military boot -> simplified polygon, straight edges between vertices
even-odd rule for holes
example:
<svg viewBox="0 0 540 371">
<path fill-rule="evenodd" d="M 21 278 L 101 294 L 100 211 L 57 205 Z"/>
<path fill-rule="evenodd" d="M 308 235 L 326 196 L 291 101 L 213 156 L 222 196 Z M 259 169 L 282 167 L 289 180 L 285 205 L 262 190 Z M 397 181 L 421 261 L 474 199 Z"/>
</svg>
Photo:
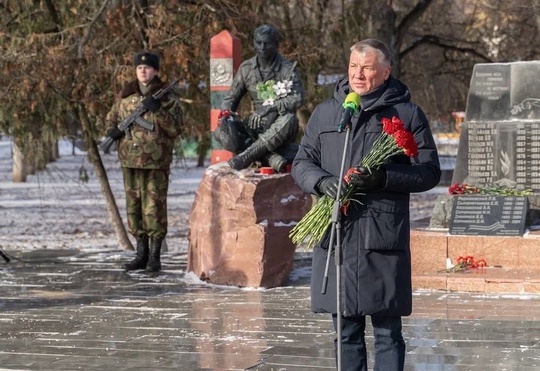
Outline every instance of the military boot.
<svg viewBox="0 0 540 371">
<path fill-rule="evenodd" d="M 250 166 L 254 162 L 263 157 L 268 151 L 267 147 L 261 140 L 257 140 L 249 147 L 246 150 L 230 159 L 228 163 L 230 167 L 236 170 L 241 170 L 246 168 Z"/>
<path fill-rule="evenodd" d="M 148 237 L 142 237 L 137 239 L 136 254 L 135 259 L 128 263 L 124 264 L 124 269 L 127 271 L 142 269 L 145 269 L 148 261 L 149 255 L 149 242 Z"/>
<path fill-rule="evenodd" d="M 161 270 L 161 266 L 160 257 L 162 245 L 163 238 L 157 238 L 152 240 L 152 244 L 148 263 L 146 266 L 146 270 L 150 272 L 156 272 Z"/>
</svg>

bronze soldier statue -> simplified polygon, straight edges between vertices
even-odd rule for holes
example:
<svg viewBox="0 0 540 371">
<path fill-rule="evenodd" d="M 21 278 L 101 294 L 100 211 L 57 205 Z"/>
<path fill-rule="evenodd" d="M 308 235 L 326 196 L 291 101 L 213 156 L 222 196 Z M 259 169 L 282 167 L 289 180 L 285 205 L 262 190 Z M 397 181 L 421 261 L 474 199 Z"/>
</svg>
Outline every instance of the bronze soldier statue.
<svg viewBox="0 0 540 371">
<path fill-rule="evenodd" d="M 222 102 L 219 127 L 214 131 L 214 137 L 226 149 L 236 154 L 228 163 L 232 168 L 238 170 L 249 167 L 253 162 L 258 161 L 269 164 L 277 172 L 282 172 L 287 163 L 291 164 L 299 147 L 295 143 L 299 127 L 296 111 L 303 103 L 303 90 L 296 65 L 278 53 L 279 35 L 275 27 L 265 24 L 254 30 L 254 45 L 256 55 L 242 63 L 234 78 L 229 92 Z M 252 100 L 254 111 L 246 121 L 241 121 L 236 111 L 243 96 L 248 93 Z"/>
<path fill-rule="evenodd" d="M 123 266 L 127 271 L 141 269 L 154 272 L 161 269 L 160 257 L 163 240 L 167 233 L 167 197 L 169 181 L 170 165 L 172 161 L 174 144 L 181 132 L 182 114 L 179 101 L 175 94 L 170 92 L 157 100 L 152 95 L 167 86 L 158 76 L 160 57 L 155 53 L 143 51 L 134 55 L 134 62 L 137 78 L 124 86 L 119 99 L 117 99 L 106 117 L 107 136 L 118 141 L 118 154 L 121 164 L 126 195 L 126 206 L 129 232 L 136 238 L 136 258 Z M 117 125 L 134 111 L 142 102 L 148 110 L 141 118 L 151 125 L 152 130 L 134 123 L 125 131 L 118 130 Z"/>
</svg>

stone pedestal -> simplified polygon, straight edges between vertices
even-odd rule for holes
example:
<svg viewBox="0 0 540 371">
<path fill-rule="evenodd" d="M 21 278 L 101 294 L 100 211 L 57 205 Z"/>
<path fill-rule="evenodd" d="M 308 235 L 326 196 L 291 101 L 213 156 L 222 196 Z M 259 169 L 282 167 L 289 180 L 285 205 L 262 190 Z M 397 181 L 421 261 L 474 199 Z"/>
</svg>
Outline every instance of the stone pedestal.
<svg viewBox="0 0 540 371">
<path fill-rule="evenodd" d="M 280 286 L 286 281 L 292 268 L 296 246 L 290 240 L 288 236 L 291 229 L 311 207 L 312 198 L 297 187 L 289 174 L 262 175 L 249 170 L 239 172 L 231 170 L 226 164 L 216 164 L 207 169 L 198 188 L 190 216 L 189 231 L 188 271 L 192 271 L 202 279 L 215 284 L 268 288 Z"/>
<path fill-rule="evenodd" d="M 540 244 L 540 231 L 530 232 L 522 237 L 472 236 L 450 235 L 444 230 L 433 230 L 421 228 L 411 230 L 412 283 L 414 289 L 422 289 L 490 293 L 531 293 L 538 294 L 540 290 L 540 256 L 538 252 Z M 458 256 L 468 256 L 472 256 L 476 259 L 484 259 L 487 263 L 487 268 L 455 273 L 446 273 L 446 259 L 450 258 L 455 265 Z"/>
</svg>

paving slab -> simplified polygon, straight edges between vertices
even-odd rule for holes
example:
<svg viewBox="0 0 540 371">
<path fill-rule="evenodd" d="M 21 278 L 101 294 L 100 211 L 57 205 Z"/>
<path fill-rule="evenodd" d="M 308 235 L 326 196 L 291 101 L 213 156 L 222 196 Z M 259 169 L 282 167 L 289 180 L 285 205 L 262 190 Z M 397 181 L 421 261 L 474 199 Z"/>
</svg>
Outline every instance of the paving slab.
<svg viewBox="0 0 540 371">
<path fill-rule="evenodd" d="M 123 272 L 121 266 L 133 253 L 112 250 L 93 253 L 87 251 L 38 249 L 24 252 L 8 251 L 18 259 L 0 267 L 0 370 L 329 370 L 334 369 L 333 330 L 328 316 L 309 312 L 310 253 L 297 251 L 294 272 L 285 286 L 271 289 L 259 289 L 209 285 L 186 271 L 186 254 L 164 255 L 164 269 L 161 273 Z M 406 370 L 474 370 L 540 370 L 540 295 L 500 295 L 418 290 L 414 294 L 414 314 L 404 319 L 404 332 L 407 344 Z M 368 324 L 367 341 L 373 341 L 371 328 Z M 369 354 L 372 359 L 372 347 L 369 343 Z"/>
</svg>

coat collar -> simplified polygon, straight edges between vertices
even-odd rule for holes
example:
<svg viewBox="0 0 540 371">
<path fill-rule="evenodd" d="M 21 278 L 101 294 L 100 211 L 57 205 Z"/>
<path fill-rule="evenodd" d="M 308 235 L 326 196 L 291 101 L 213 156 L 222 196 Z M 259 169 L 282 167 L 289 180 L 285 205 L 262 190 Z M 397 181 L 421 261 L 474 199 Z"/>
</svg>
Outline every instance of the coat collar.
<svg viewBox="0 0 540 371">
<path fill-rule="evenodd" d="M 127 97 L 135 94 L 141 96 L 143 95 L 139 88 L 139 84 L 138 80 L 134 80 L 124 85 L 121 94 L 121 98 L 123 99 Z M 153 94 L 165 85 L 157 76 L 150 82 L 150 89 L 148 94 Z"/>
</svg>

